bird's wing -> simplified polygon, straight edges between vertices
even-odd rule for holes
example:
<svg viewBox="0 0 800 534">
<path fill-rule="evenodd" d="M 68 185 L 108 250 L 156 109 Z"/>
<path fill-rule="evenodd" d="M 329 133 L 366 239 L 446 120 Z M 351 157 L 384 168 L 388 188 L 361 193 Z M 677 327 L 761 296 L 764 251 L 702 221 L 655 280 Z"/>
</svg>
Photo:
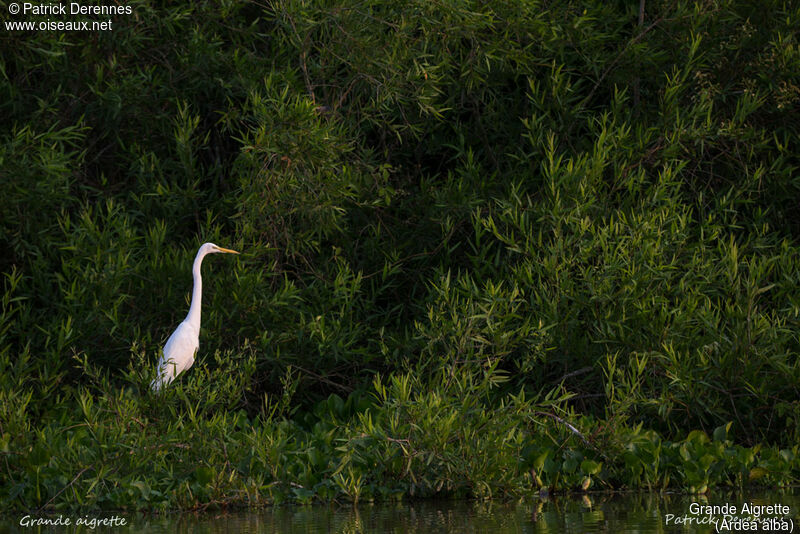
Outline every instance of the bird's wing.
<svg viewBox="0 0 800 534">
<path fill-rule="evenodd" d="M 191 325 L 184 320 L 176 329 L 167 341 L 163 349 L 163 353 L 158 363 L 158 379 L 159 385 L 166 385 L 171 381 L 179 374 L 193 365 L 195 355 L 199 347 L 199 332 Z M 156 390 L 158 386 L 153 385 Z"/>
</svg>

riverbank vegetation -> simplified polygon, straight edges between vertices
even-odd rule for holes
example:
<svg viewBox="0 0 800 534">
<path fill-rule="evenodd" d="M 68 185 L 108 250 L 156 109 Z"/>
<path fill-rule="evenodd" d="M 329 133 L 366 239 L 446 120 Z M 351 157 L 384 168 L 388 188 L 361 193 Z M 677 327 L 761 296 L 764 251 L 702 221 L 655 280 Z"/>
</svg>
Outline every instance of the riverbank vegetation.
<svg viewBox="0 0 800 534">
<path fill-rule="evenodd" d="M 540 491 L 628 488 L 674 488 L 701 493 L 714 486 L 788 485 L 800 478 L 800 244 L 798 130 L 800 123 L 800 9 L 787 2 L 690 2 L 640 7 L 629 2 L 197 2 L 182 7 L 135 0 L 109 33 L 5 32 L 0 36 L 0 143 L 2 308 L 0 318 L 0 500 L 5 508 L 202 508 L 210 506 L 442 496 L 509 497 Z M 197 363 L 160 396 L 148 391 L 159 349 L 188 310 L 191 259 L 205 240 L 244 252 L 235 262 L 205 262 L 203 326 Z"/>
</svg>

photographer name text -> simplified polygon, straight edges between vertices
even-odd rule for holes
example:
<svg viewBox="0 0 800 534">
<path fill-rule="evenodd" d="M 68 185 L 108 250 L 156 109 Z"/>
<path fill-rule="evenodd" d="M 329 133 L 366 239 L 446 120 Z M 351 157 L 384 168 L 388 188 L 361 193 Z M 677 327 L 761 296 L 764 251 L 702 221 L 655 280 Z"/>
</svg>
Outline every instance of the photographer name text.
<svg viewBox="0 0 800 534">
<path fill-rule="evenodd" d="M 665 525 L 714 525 L 716 532 L 732 532 L 752 531 L 775 532 L 793 532 L 794 522 L 790 516 L 791 510 L 789 506 L 778 504 L 761 505 L 752 503 L 745 503 L 738 507 L 728 503 L 720 505 L 712 505 L 693 502 L 689 505 L 688 514 L 678 515 L 669 513 L 665 514 Z"/>
</svg>

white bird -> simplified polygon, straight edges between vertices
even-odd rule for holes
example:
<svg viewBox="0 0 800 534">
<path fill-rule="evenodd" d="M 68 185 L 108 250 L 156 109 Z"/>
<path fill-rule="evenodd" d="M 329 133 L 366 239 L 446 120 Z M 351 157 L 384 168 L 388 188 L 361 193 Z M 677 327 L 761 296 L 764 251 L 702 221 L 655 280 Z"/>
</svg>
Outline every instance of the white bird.
<svg viewBox="0 0 800 534">
<path fill-rule="evenodd" d="M 199 335 L 201 320 L 202 283 L 201 272 L 202 259 L 208 254 L 217 253 L 225 253 L 240 254 L 236 251 L 223 248 L 211 243 L 205 243 L 200 247 L 193 263 L 192 274 L 194 280 L 190 309 L 185 319 L 179 325 L 169 338 L 163 348 L 163 352 L 158 363 L 158 377 L 150 384 L 153 390 L 158 391 L 170 383 L 179 374 L 192 366 L 194 362 L 194 358 L 199 347 Z"/>
</svg>

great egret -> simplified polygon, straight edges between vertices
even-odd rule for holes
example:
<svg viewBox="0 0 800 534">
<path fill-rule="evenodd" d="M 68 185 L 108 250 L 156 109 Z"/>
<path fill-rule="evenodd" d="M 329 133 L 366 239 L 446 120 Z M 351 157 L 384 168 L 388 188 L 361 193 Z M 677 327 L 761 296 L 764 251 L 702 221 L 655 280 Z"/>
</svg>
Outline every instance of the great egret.
<svg viewBox="0 0 800 534">
<path fill-rule="evenodd" d="M 163 353 L 158 363 L 158 377 L 152 382 L 151 387 L 154 391 L 158 391 L 167 385 L 179 374 L 193 365 L 195 355 L 199 347 L 199 335 L 201 320 L 202 285 L 201 270 L 202 259 L 207 255 L 214 253 L 225 253 L 240 254 L 236 251 L 223 248 L 211 243 L 205 243 L 200 247 L 194 260 L 192 269 L 193 277 L 193 288 L 190 309 L 185 319 L 179 325 L 169 338 L 163 348 Z"/>
</svg>

